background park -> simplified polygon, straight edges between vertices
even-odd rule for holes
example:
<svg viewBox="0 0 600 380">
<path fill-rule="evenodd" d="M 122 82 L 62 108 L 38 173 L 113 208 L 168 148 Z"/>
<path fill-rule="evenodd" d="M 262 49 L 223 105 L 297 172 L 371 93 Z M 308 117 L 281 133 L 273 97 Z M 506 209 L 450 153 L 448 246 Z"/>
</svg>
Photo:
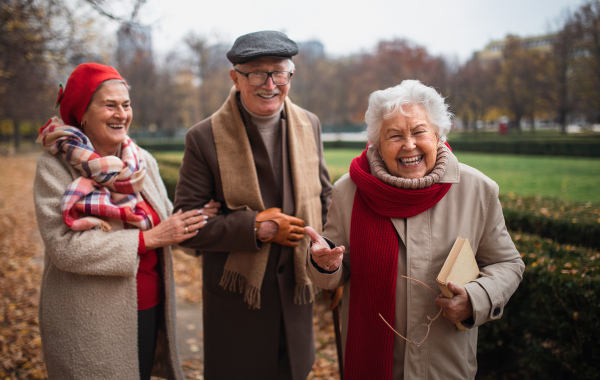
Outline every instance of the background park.
<svg viewBox="0 0 600 380">
<path fill-rule="evenodd" d="M 510 34 L 483 47 L 463 61 L 430 53 L 427 48 L 405 38 L 383 39 L 370 50 L 339 56 L 328 55 L 318 40 L 301 41 L 290 99 L 320 116 L 323 126 L 325 157 L 333 182 L 348 171 L 349 163 L 365 146 L 363 119 L 369 93 L 412 77 L 434 87 L 446 97 L 457 118 L 447 140 L 460 161 L 478 169 L 497 182 L 508 228 L 527 266 L 523 282 L 507 306 L 502 320 L 479 328 L 478 377 L 482 379 L 595 379 L 600 377 L 600 167 L 600 1 L 583 1 L 556 16 L 551 30 L 541 30 L 537 37 Z M 159 56 L 151 50 L 151 28 L 140 19 L 147 0 L 126 0 L 128 13 L 116 12 L 116 2 L 89 0 L 8 0 L 0 6 L 0 379 L 45 379 L 37 321 L 37 309 L 44 251 L 36 225 L 32 197 L 33 174 L 40 149 L 34 142 L 38 128 L 57 112 L 53 108 L 59 84 L 78 63 L 92 61 L 114 65 L 130 83 L 134 114 L 130 135 L 157 158 L 164 181 L 172 198 L 183 151 L 183 137 L 187 128 L 219 109 L 231 86 L 225 53 L 233 41 L 215 41 L 212 37 L 192 32 L 176 43 L 181 49 Z M 315 308 L 317 359 L 310 379 L 338 379 L 331 313 L 321 297 Z M 177 250 L 175 264 L 178 301 L 182 313 L 201 308 L 201 262 Z M 182 364 L 189 379 L 202 379 L 202 335 L 190 321 L 182 324 Z M 117 38 L 108 38 L 101 31 L 107 25 L 117 26 Z"/>
</svg>

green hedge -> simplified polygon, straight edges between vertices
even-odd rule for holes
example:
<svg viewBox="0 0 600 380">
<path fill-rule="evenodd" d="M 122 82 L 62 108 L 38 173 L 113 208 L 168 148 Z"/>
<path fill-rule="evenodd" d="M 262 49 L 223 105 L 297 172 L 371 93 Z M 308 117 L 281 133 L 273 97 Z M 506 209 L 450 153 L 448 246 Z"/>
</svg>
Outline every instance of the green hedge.
<svg viewBox="0 0 600 380">
<path fill-rule="evenodd" d="M 453 150 L 457 152 L 477 152 L 511 154 L 540 155 L 567 156 L 594 157 L 600 157 L 600 139 L 591 137 L 589 141 L 583 140 L 570 141 L 552 140 L 535 141 L 529 140 L 503 140 L 499 138 L 495 140 L 482 140 L 478 141 L 460 140 L 450 140 L 449 142 Z M 184 141 L 166 142 L 156 142 L 148 140 L 141 140 L 137 143 L 142 147 L 150 151 L 184 151 Z M 359 149 L 364 149 L 366 145 L 366 141 L 323 141 L 324 149 L 338 148 Z"/>
<path fill-rule="evenodd" d="M 600 209 L 597 205 L 531 197 L 517 197 L 503 194 L 501 198 L 508 226 L 514 241 L 526 264 L 524 279 L 506 307 L 501 320 L 481 325 L 478 347 L 479 379 L 511 379 L 515 378 L 534 379 L 600 379 L 600 262 L 599 244 Z M 171 201 L 174 197 L 180 160 L 160 159 L 161 173 Z M 534 230 L 546 236 L 555 237 L 555 240 L 519 232 Z M 583 244 L 594 248 L 581 248 Z M 576 247 L 568 242 L 578 242 Z"/>
<path fill-rule="evenodd" d="M 551 198 L 527 197 L 518 197 L 504 194 L 500 196 L 507 227 L 510 231 L 521 231 L 538 235 L 552 239 L 557 242 L 575 244 L 600 249 L 600 205 L 587 202 L 572 202 Z"/>
<path fill-rule="evenodd" d="M 457 152 L 478 152 L 491 153 L 514 154 L 537 155 L 570 156 L 591 157 L 600 157 L 600 143 L 597 141 L 534 141 L 521 140 L 515 141 L 505 141 L 500 140 L 496 141 L 451 141 L 449 142 L 453 150 Z"/>
<path fill-rule="evenodd" d="M 506 307 L 503 317 L 498 321 L 482 325 L 479 330 L 478 353 L 479 370 L 477 378 L 484 379 L 512 378 L 533 379 L 600 379 L 600 270 L 600 253 L 596 250 L 568 245 L 561 245 L 535 235 L 513 234 L 513 239 L 526 264 L 524 279 Z"/>
</svg>

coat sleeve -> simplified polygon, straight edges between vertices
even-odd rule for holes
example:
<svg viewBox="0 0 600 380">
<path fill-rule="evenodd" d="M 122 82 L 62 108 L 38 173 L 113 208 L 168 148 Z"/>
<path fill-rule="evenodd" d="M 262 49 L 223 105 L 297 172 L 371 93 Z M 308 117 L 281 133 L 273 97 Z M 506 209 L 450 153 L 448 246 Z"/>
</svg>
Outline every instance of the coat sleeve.
<svg viewBox="0 0 600 380">
<path fill-rule="evenodd" d="M 157 193 L 151 194 L 155 197 L 146 200 L 152 203 L 155 210 L 157 212 L 163 213 L 165 215 L 160 215 L 162 221 L 172 215 L 173 209 L 173 205 L 168 196 L 168 192 L 160 175 L 159 166 L 155 158 L 148 152 L 142 149 L 141 150 L 144 154 L 147 164 L 147 168 L 148 178 L 152 185 L 155 189 Z M 146 190 L 147 183 L 145 181 L 144 187 Z"/>
<path fill-rule="evenodd" d="M 307 273 L 310 279 L 319 287 L 325 289 L 335 289 L 343 285 L 350 277 L 350 257 L 349 236 L 346 234 L 349 228 L 351 209 L 345 199 L 349 196 L 347 189 L 340 189 L 337 183 L 333 188 L 332 199 L 327 218 L 327 223 L 324 228 L 323 236 L 328 238 L 331 247 L 343 245 L 345 249 L 342 265 L 338 270 L 332 273 L 323 272 L 319 270 L 311 259 L 310 248 L 307 252 Z"/>
<path fill-rule="evenodd" d="M 325 226 L 327 220 L 328 210 L 331 203 L 332 191 L 332 187 L 330 175 L 328 171 L 324 157 L 324 152 L 323 143 L 321 137 L 321 125 L 320 121 L 316 115 L 307 111 L 306 113 L 312 125 L 316 144 L 320 162 L 319 163 L 320 182 L 322 187 L 321 194 L 322 225 Z"/>
<path fill-rule="evenodd" d="M 193 127 L 187 132 L 183 161 L 180 169 L 175 198 L 175 210 L 189 211 L 195 209 L 201 209 L 212 199 L 221 202 L 223 213 L 215 217 L 209 219 L 207 224 L 193 237 L 179 244 L 190 249 L 226 252 L 243 250 L 248 251 L 258 251 L 259 247 L 254 232 L 254 227 L 257 211 L 234 211 L 226 208 L 222 189 L 219 169 L 211 124 L 209 119 Z"/>
<path fill-rule="evenodd" d="M 494 183 L 488 199 L 488 209 L 485 221 L 483 235 L 477 248 L 476 258 L 480 267 L 481 277 L 465 286 L 469 294 L 473 307 L 474 328 L 488 321 L 499 319 L 502 315 L 505 306 L 521 281 L 525 266 L 507 230 L 498 195 L 498 186 Z"/>
<path fill-rule="evenodd" d="M 85 231 L 74 231 L 67 227 L 62 218 L 61 203 L 64 193 L 68 186 L 75 178 L 71 173 L 67 163 L 60 158 L 45 152 L 38 159 L 34 184 L 34 198 L 37 220 L 41 236 L 45 245 L 46 256 L 58 269 L 69 272 L 88 275 L 119 276 L 131 277 L 136 275 L 138 264 L 139 229 L 116 229 L 123 225 L 120 221 L 115 223 L 115 229 L 104 231 L 98 229 Z"/>
</svg>

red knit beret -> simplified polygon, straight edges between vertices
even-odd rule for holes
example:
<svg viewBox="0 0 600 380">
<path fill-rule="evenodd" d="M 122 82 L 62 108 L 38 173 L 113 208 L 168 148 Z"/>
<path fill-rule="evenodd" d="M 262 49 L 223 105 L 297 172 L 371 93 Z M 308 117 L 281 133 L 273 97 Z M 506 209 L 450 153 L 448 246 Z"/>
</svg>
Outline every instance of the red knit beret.
<svg viewBox="0 0 600 380">
<path fill-rule="evenodd" d="M 120 75 L 117 70 L 112 67 L 95 63 L 85 63 L 77 66 L 69 77 L 64 92 L 60 87 L 56 106 L 60 105 L 60 114 L 64 124 L 72 126 L 79 127 L 82 118 L 94 92 L 100 84 L 107 80 L 114 79 L 124 80 Z"/>
</svg>

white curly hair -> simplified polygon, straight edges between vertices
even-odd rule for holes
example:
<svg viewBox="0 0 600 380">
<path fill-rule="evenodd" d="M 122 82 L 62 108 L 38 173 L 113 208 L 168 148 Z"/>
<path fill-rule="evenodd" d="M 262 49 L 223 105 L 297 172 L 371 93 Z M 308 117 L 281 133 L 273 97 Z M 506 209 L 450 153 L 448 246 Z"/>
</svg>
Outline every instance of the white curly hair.
<svg viewBox="0 0 600 380">
<path fill-rule="evenodd" d="M 381 129 L 383 121 L 390 117 L 398 110 L 404 113 L 403 106 L 417 104 L 422 106 L 426 113 L 428 119 L 437 129 L 437 134 L 441 142 L 445 142 L 447 134 L 451 128 L 453 115 L 449 110 L 449 106 L 445 103 L 444 99 L 434 88 L 427 86 L 416 80 L 404 80 L 398 85 L 382 90 L 375 91 L 370 95 L 368 108 L 365 114 L 365 121 L 367 125 L 367 137 L 370 144 L 377 147 L 379 144 Z"/>
</svg>

